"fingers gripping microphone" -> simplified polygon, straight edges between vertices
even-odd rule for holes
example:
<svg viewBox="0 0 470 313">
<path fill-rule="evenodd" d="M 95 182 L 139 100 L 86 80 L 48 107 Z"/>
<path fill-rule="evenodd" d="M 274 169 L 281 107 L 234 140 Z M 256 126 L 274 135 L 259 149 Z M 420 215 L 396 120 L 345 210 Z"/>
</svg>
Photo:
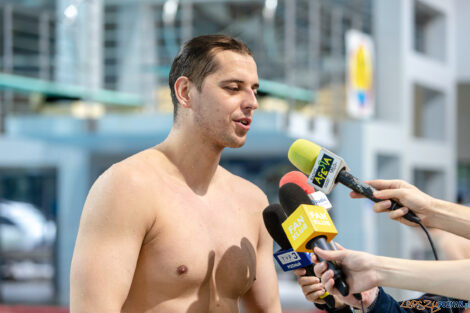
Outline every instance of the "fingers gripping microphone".
<svg viewBox="0 0 470 313">
<path fill-rule="evenodd" d="M 312 142 L 304 139 L 297 139 L 291 146 L 288 153 L 288 157 L 291 163 L 303 172 L 309 175 L 308 182 L 318 190 L 323 192 L 328 195 L 334 187 L 340 182 L 344 185 L 375 202 L 384 201 L 373 196 L 374 188 L 366 183 L 360 182 L 358 178 L 349 173 L 349 169 L 342 158 L 328 150 L 319 146 Z M 414 212 L 410 211 L 403 218 L 415 223 L 419 223 L 420 219 L 416 216 Z M 403 206 L 398 202 L 391 200 L 392 204 L 389 210 L 395 210 Z"/>
<path fill-rule="evenodd" d="M 279 204 L 272 204 L 263 210 L 263 217 L 264 223 L 269 233 L 273 239 L 282 249 L 274 254 L 275 259 L 284 271 L 292 270 L 298 268 L 302 268 L 306 269 L 306 276 L 315 276 L 314 269 L 313 271 L 314 266 L 311 261 L 311 257 L 310 253 L 297 253 L 293 250 L 287 237 L 282 227 L 282 223 L 287 217 Z M 335 305 L 335 298 L 326 291 L 320 298 L 324 300 L 329 308 L 334 309 Z"/>
<path fill-rule="evenodd" d="M 279 193 L 279 198 L 285 213 L 290 216 L 282 223 L 283 229 L 293 249 L 299 252 L 306 252 L 311 251 L 316 247 L 326 250 L 332 249 L 328 243 L 337 235 L 337 231 L 326 209 L 319 206 L 311 205 L 310 199 L 302 188 L 292 183 L 287 183 L 280 188 Z M 345 281 L 344 275 L 340 268 L 333 262 L 326 260 L 327 268 L 333 270 L 334 276 L 335 286 L 343 296 L 349 295 L 349 289 Z M 320 262 L 325 260 L 319 258 Z"/>
</svg>

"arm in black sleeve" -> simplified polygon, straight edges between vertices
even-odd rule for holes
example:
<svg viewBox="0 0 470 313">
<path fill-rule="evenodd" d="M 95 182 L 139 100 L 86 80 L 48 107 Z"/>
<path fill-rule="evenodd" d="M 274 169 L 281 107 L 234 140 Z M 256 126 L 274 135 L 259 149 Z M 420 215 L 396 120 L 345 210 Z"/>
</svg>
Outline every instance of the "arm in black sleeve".
<svg viewBox="0 0 470 313">
<path fill-rule="evenodd" d="M 348 305 L 342 306 L 344 307 L 334 309 L 332 310 L 327 307 L 327 305 L 314 303 L 315 305 L 318 309 L 326 311 L 328 313 L 354 313 Z"/>
<path fill-rule="evenodd" d="M 451 309 L 439 307 L 439 302 L 455 301 L 457 302 L 460 300 L 450 299 L 449 298 L 435 295 L 425 294 L 419 298 L 397 302 L 380 287 L 379 288 L 379 293 L 375 302 L 372 306 L 367 309 L 367 313 L 379 313 L 383 312 L 396 313 L 431 313 L 435 312 L 450 313 L 459 313 L 463 312 L 463 308 L 454 308 L 453 311 Z"/>
</svg>

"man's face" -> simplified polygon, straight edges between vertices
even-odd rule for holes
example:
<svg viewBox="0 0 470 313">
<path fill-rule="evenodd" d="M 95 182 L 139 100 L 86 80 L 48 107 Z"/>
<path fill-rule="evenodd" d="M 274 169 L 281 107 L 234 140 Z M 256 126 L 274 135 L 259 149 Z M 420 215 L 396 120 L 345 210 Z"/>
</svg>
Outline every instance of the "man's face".
<svg viewBox="0 0 470 313">
<path fill-rule="evenodd" d="M 251 56 L 230 51 L 219 51 L 215 57 L 219 65 L 217 71 L 207 76 L 204 80 L 200 92 L 194 86 L 190 91 L 195 123 L 200 129 L 205 139 L 216 144 L 219 148 L 229 147 L 233 148 L 240 147 L 244 144 L 248 130 L 249 130 L 254 111 L 258 106 L 256 95 L 258 87 L 258 77 L 256 64 Z"/>
</svg>

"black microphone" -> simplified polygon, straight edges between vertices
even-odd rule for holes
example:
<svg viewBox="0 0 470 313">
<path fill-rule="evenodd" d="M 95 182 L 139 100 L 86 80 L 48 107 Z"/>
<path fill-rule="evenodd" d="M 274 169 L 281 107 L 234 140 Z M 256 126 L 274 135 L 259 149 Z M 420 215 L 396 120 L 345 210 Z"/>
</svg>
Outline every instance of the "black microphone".
<svg viewBox="0 0 470 313">
<path fill-rule="evenodd" d="M 282 207 L 286 215 L 290 216 L 292 214 L 302 205 L 311 205 L 311 200 L 302 188 L 293 183 L 287 183 L 281 187 L 279 191 L 279 199 Z M 331 261 L 326 261 L 318 256 L 316 257 L 321 261 L 325 261 L 328 268 L 332 270 L 334 274 L 333 278 L 335 282 L 334 286 L 343 296 L 347 296 L 349 293 L 349 288 L 345 281 L 345 275 L 337 264 Z M 312 239 L 307 242 L 305 246 L 310 250 L 314 250 L 314 247 L 318 247 L 324 250 L 333 250 L 330 246 L 324 235 L 320 234 L 316 235 L 314 230 L 311 230 L 313 234 Z M 335 236 L 337 232 L 333 224 L 330 227 Z M 362 299 L 360 294 L 353 294 L 358 300 Z M 324 208 L 323 216 L 329 215 Z"/>
<path fill-rule="evenodd" d="M 263 217 L 264 223 L 268 232 L 276 243 L 280 246 L 281 250 L 288 250 L 292 248 L 290 243 L 282 227 L 282 222 L 284 222 L 287 217 L 285 213 L 279 204 L 272 204 L 263 210 Z M 326 293 L 319 298 L 323 299 L 326 303 L 329 309 L 335 309 L 335 297 L 325 292 Z M 312 264 L 307 266 L 303 267 L 306 271 L 305 276 L 316 276 L 314 272 L 314 264 Z"/>
</svg>

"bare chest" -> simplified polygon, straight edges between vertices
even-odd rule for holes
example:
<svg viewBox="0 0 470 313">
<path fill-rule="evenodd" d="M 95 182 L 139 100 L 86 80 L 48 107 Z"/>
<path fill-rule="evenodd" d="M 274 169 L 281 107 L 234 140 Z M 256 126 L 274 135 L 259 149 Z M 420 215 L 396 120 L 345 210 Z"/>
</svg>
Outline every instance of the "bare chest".
<svg viewBox="0 0 470 313">
<path fill-rule="evenodd" d="M 136 270 L 136 277 L 146 282 L 146 286 L 152 286 L 151 292 L 158 291 L 159 297 L 171 299 L 185 297 L 203 297 L 209 306 L 224 299 L 237 299 L 250 288 L 256 277 L 256 249 L 258 237 L 259 217 L 253 214 L 243 201 L 229 196 L 214 198 L 207 202 L 190 195 L 182 197 L 172 197 L 165 200 L 166 206 L 163 211 L 158 213 L 159 219 L 152 230 L 153 239 L 142 246 Z"/>
</svg>

